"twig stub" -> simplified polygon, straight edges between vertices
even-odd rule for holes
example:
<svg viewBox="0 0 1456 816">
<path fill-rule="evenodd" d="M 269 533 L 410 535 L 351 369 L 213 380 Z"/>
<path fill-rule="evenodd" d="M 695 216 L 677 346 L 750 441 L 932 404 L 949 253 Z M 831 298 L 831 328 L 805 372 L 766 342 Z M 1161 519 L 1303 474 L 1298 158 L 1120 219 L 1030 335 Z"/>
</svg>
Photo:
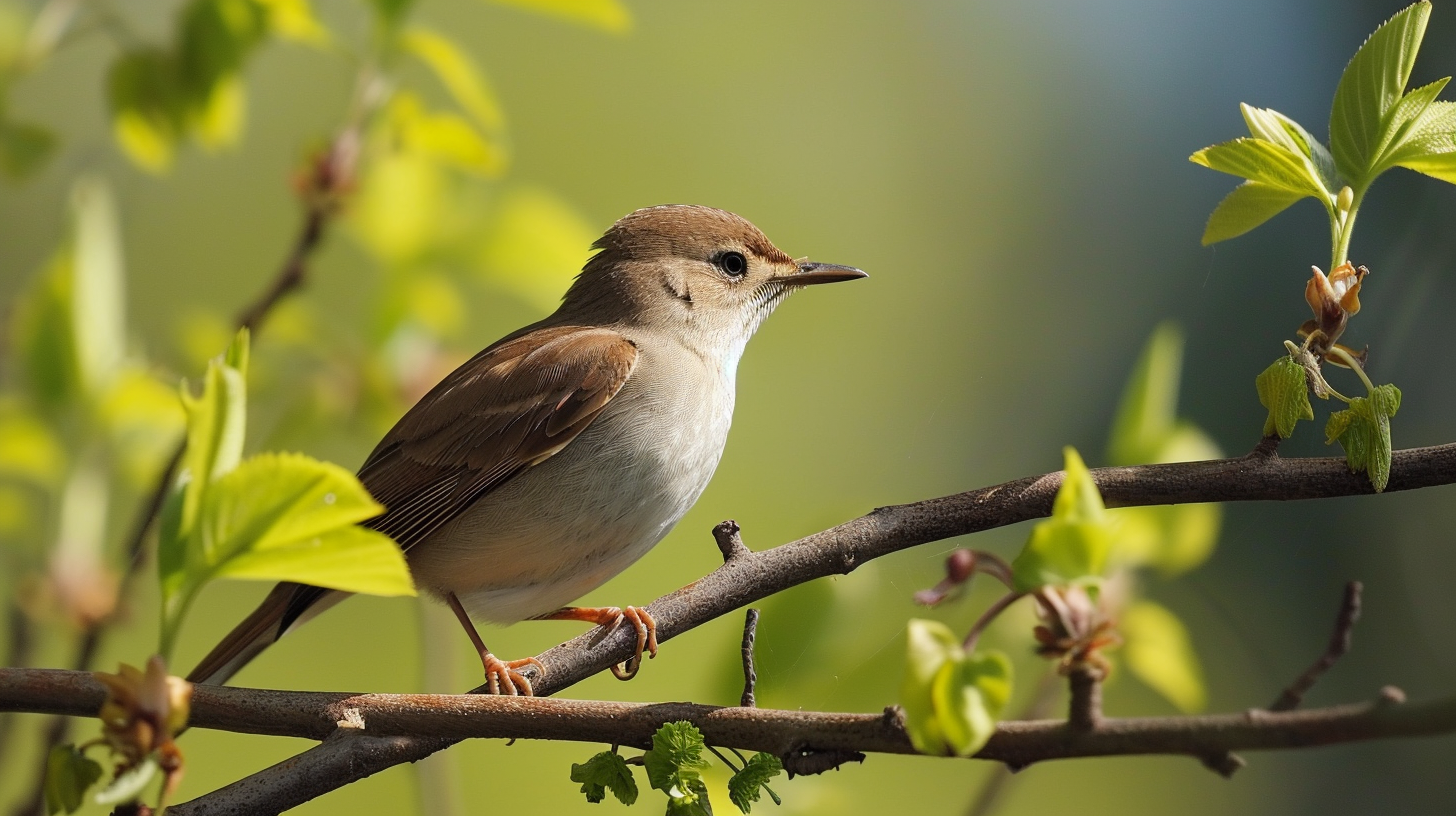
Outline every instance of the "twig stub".
<svg viewBox="0 0 1456 816">
<path fill-rule="evenodd" d="M 752 553 L 744 543 L 741 536 L 741 529 L 735 520 L 730 519 L 721 522 L 712 529 L 713 536 L 723 556 L 725 564 Z"/>
<path fill-rule="evenodd" d="M 744 675 L 745 679 L 744 686 L 740 701 L 740 706 L 751 708 L 756 706 L 755 694 L 756 680 L 756 672 L 754 664 L 754 645 L 760 612 L 757 608 L 749 608 L 746 613 L 741 649 Z"/>
<path fill-rule="evenodd" d="M 1287 687 L 1270 707 L 1270 711 L 1288 711 L 1298 708 L 1306 694 L 1324 673 L 1334 666 L 1350 649 L 1353 629 L 1359 618 L 1361 610 L 1361 596 L 1363 585 L 1358 580 L 1347 583 L 1335 626 L 1325 652 L 1307 669 Z"/>
</svg>

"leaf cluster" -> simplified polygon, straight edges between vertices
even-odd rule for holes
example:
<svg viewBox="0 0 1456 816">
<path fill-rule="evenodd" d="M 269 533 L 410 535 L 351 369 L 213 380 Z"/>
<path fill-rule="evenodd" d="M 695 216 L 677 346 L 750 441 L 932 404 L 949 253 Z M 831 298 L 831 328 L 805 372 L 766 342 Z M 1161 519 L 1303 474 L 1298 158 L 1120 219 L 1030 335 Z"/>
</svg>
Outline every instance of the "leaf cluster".
<svg viewBox="0 0 1456 816">
<path fill-rule="evenodd" d="M 344 591 L 386 595 L 411 595 L 415 592 L 401 551 L 388 537 L 357 525 L 383 511 L 352 474 L 337 466 L 296 454 L 262 454 L 242 460 L 245 424 L 248 333 L 244 329 L 224 357 L 209 364 L 200 395 L 192 396 L 184 386 L 182 397 L 188 419 L 183 469 L 162 513 L 158 555 L 162 594 L 162 656 L 169 656 L 184 615 L 203 584 L 218 577 L 301 582 Z"/>
<path fill-rule="evenodd" d="M 1189 157 L 1194 163 L 1247 179 L 1220 203 L 1210 217 L 1202 239 L 1205 245 L 1232 238 L 1255 228 L 1299 200 L 1312 197 L 1321 202 L 1329 216 L 1333 246 L 1332 269 L 1346 260 L 1355 214 L 1370 185 L 1386 170 L 1400 166 L 1456 184 L 1456 103 L 1436 100 L 1450 77 L 1405 92 L 1429 18 L 1431 3 L 1422 0 L 1395 14 L 1364 43 L 1341 75 L 1330 114 L 1328 148 L 1297 122 L 1276 111 L 1240 105 L 1250 136 L 1204 148 Z"/>
</svg>

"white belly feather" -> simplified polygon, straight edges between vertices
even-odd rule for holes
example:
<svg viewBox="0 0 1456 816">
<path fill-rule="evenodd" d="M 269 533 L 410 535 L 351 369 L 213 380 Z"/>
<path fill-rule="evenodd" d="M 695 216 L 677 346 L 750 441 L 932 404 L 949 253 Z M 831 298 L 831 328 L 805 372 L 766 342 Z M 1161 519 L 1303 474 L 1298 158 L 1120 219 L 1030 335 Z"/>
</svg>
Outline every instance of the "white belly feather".
<svg viewBox="0 0 1456 816">
<path fill-rule="evenodd" d="M 510 623 L 547 613 L 572 602 L 633 564 L 672 529 L 705 489 L 719 461 L 731 422 L 734 395 L 731 367 L 704 368 L 705 361 L 679 347 L 664 355 L 661 346 L 644 351 L 636 373 L 583 433 L 559 453 L 491 492 L 438 532 L 410 549 L 409 561 L 418 585 L 437 595 L 454 592 L 474 618 L 497 623 Z M 639 375 L 647 367 L 659 374 L 650 393 Z M 704 373 L 713 384 L 704 395 Z"/>
</svg>

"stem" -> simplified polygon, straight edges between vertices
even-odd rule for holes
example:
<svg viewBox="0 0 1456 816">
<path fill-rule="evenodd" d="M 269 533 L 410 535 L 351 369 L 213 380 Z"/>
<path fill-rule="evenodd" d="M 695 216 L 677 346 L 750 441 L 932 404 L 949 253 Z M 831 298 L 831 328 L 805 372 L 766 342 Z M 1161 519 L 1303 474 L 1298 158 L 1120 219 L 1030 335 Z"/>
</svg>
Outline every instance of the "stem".
<svg viewBox="0 0 1456 816">
<path fill-rule="evenodd" d="M 1356 215 L 1365 194 L 1367 187 L 1363 186 L 1353 191 L 1352 203 L 1346 215 L 1343 223 L 1338 230 L 1338 237 L 1335 243 L 1330 272 L 1347 261 Z"/>
<path fill-rule="evenodd" d="M 963 642 L 963 647 L 966 652 L 972 652 L 980 636 L 987 626 L 993 621 L 1012 604 L 1027 593 L 1021 592 L 1012 592 L 1003 596 L 988 607 L 973 625 Z"/>
<path fill-rule="evenodd" d="M 1373 393 L 1375 387 L 1363 370 L 1362 366 L 1346 351 L 1338 345 L 1334 345 L 1330 350 L 1330 354 L 1334 356 L 1338 356 L 1343 362 L 1357 374 L 1365 386 L 1368 393 Z M 1348 399 L 1344 400 L 1348 403 Z"/>
</svg>

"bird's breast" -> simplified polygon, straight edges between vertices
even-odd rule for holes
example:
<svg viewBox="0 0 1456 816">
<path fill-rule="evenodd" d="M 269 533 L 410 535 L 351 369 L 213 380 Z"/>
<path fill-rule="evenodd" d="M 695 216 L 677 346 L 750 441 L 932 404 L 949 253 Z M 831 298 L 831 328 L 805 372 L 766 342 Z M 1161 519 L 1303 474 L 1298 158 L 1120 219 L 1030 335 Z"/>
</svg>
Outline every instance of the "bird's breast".
<svg viewBox="0 0 1456 816">
<path fill-rule="evenodd" d="M 540 615 L 568 604 L 631 565 L 666 535 L 705 489 L 720 459 L 731 422 L 734 397 L 732 380 L 720 367 L 678 349 L 657 350 L 643 342 L 640 362 L 623 389 L 575 440 L 545 462 L 528 469 L 478 501 L 448 525 L 410 550 L 410 563 L 419 585 L 438 594 L 455 591 L 471 614 L 484 620 L 506 623 Z"/>
</svg>

